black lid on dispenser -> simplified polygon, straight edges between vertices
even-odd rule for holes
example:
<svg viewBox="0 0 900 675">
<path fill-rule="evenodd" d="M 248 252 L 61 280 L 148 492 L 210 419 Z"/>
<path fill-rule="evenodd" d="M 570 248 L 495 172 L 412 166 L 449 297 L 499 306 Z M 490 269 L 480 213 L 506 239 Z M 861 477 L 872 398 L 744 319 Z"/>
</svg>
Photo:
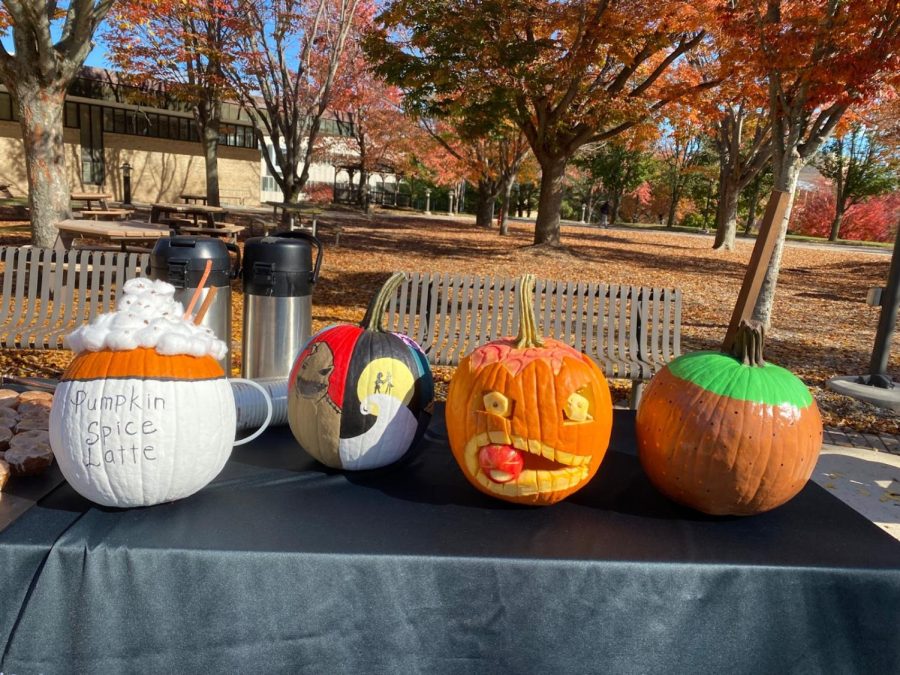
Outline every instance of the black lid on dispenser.
<svg viewBox="0 0 900 675">
<path fill-rule="evenodd" d="M 312 234 L 298 230 L 275 233 L 271 236 L 250 238 L 245 243 L 242 270 L 243 293 L 271 297 L 300 297 L 310 295 L 313 286 L 317 281 L 324 251 L 321 242 Z M 312 246 L 318 248 L 313 265 Z"/>
<path fill-rule="evenodd" d="M 208 260 L 213 261 L 206 287 L 229 287 L 233 272 L 228 247 L 221 240 L 209 237 L 174 236 L 159 239 L 151 252 L 148 277 L 168 282 L 179 289 L 198 287 Z"/>
</svg>

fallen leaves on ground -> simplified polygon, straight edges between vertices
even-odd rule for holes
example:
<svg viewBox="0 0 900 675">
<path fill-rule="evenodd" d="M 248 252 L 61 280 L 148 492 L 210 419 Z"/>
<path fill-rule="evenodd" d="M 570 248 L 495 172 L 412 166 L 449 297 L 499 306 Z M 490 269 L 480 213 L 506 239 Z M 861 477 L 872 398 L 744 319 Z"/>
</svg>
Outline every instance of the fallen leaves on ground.
<svg viewBox="0 0 900 675">
<path fill-rule="evenodd" d="M 321 276 L 313 295 L 313 330 L 335 323 L 361 320 L 370 296 L 394 270 L 429 271 L 516 277 L 527 272 L 549 279 L 676 287 L 683 290 L 682 351 L 717 348 L 725 332 L 752 249 L 753 240 L 739 240 L 735 252 L 712 251 L 712 236 L 630 229 L 562 228 L 562 247 L 532 246 L 533 225 L 512 222 L 509 235 L 501 238 L 496 229 L 483 230 L 462 219 L 379 213 L 370 221 L 344 222 L 340 248 L 333 245 L 330 233 L 323 236 L 326 251 Z M 867 373 L 879 310 L 865 304 L 867 289 L 885 284 L 891 255 L 858 248 L 789 243 L 785 249 L 771 328 L 767 336 L 766 358 L 793 371 L 812 388 L 827 426 L 873 432 L 900 434 L 900 421 L 894 413 L 825 390 L 825 384 L 832 376 Z M 11 374 L 57 376 L 70 357 L 64 353 L 3 350 L 0 354 L 1 371 Z M 235 372 L 239 372 L 242 298 L 236 282 L 233 293 Z M 890 371 L 896 378 L 900 368 L 900 334 L 894 333 Z M 437 369 L 438 393 L 445 392 L 452 369 Z M 627 396 L 629 382 L 613 381 L 614 396 L 621 401 Z"/>
</svg>

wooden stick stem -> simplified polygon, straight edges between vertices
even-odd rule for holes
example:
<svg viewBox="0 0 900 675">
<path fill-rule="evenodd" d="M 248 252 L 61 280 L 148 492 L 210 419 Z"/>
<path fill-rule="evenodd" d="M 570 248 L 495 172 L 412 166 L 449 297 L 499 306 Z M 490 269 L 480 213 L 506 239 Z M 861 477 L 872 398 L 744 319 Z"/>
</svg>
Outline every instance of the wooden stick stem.
<svg viewBox="0 0 900 675">
<path fill-rule="evenodd" d="M 186 310 L 183 316 L 184 319 L 190 319 L 191 314 L 202 292 L 211 271 L 212 265 L 212 259 L 207 260 L 203 275 L 201 277 L 200 282 L 194 293 Z"/>
<path fill-rule="evenodd" d="M 215 286 L 211 286 L 209 290 L 193 320 L 194 324 L 198 325 L 201 323 L 213 301 L 219 289 Z"/>
<path fill-rule="evenodd" d="M 780 231 L 780 226 L 783 220 L 790 198 L 790 193 L 776 190 L 772 192 L 767 206 L 743 281 L 722 346 L 722 351 L 730 353 L 737 333 L 742 321 L 750 321 L 764 281 Z"/>
</svg>

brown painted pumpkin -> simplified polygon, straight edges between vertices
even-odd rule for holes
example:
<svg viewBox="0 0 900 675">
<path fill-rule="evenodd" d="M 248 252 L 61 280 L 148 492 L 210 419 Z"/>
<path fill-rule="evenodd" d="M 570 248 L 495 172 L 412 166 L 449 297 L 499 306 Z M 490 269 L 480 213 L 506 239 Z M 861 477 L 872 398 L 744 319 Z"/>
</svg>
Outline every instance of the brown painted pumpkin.
<svg viewBox="0 0 900 675">
<path fill-rule="evenodd" d="M 716 515 L 750 515 L 778 507 L 799 493 L 809 479 L 821 448 L 823 432 L 821 418 L 815 402 L 806 386 L 791 372 L 762 360 L 763 333 L 760 327 L 742 324 L 730 354 L 715 352 L 698 352 L 678 357 L 654 377 L 643 396 L 635 421 L 641 463 L 654 486 L 673 500 L 703 512 Z"/>
<path fill-rule="evenodd" d="M 519 284 L 519 332 L 517 338 L 500 339 L 478 347 L 462 360 L 451 381 L 446 404 L 446 420 L 450 445 L 454 456 L 468 480 L 477 488 L 490 496 L 513 502 L 540 505 L 553 504 L 584 486 L 595 474 L 608 448 L 612 423 L 612 405 L 608 385 L 602 372 L 588 356 L 557 340 L 537 337 L 533 306 L 534 276 L 526 275 Z"/>
</svg>

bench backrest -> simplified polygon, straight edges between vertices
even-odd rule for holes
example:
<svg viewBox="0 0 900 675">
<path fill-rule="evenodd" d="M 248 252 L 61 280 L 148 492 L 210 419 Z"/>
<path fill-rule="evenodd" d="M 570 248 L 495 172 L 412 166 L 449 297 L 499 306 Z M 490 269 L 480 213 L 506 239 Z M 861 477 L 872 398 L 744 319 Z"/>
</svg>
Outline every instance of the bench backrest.
<svg viewBox="0 0 900 675">
<path fill-rule="evenodd" d="M 534 309 L 541 334 L 564 341 L 591 356 L 610 378 L 646 379 L 680 353 L 681 291 L 677 289 L 595 283 L 560 282 L 537 279 Z M 385 328 L 409 335 L 421 345 L 433 365 L 454 365 L 475 346 L 494 339 L 516 334 L 518 327 L 517 279 L 436 274 L 408 273 L 406 282 L 401 284 L 388 305 Z"/>
<path fill-rule="evenodd" d="M 117 292 L 128 279 L 143 275 L 150 255 L 112 251 L 75 250 L 63 252 L 43 248 L 5 246 L 0 249 L 0 346 L 16 348 L 58 349 L 63 347 L 62 340 L 64 335 L 100 314 L 114 309 Z"/>
</svg>

